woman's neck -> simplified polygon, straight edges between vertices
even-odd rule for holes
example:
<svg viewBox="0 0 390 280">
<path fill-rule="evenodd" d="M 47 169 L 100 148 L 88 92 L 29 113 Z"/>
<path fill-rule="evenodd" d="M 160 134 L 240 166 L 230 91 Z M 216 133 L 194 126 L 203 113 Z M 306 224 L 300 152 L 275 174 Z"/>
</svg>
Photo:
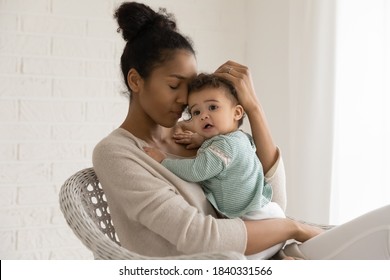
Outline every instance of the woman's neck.
<svg viewBox="0 0 390 280">
<path fill-rule="evenodd" d="M 167 128 L 157 124 L 149 119 L 145 116 L 141 116 L 140 114 L 136 114 L 129 112 L 125 120 L 120 127 L 121 128 L 126 130 L 133 134 L 137 138 L 141 139 L 151 146 L 159 149 L 164 152 L 175 155 L 185 157 L 191 157 L 196 155 L 196 150 L 190 150 L 186 149 L 184 145 L 177 144 L 173 138 L 173 128 Z"/>
<path fill-rule="evenodd" d="M 135 114 L 131 114 L 130 110 L 125 120 L 120 127 L 128 131 L 138 138 L 143 140 L 149 144 L 154 146 L 153 143 L 157 144 L 162 141 L 163 137 L 163 132 L 164 128 L 161 126 L 147 119 L 146 117 Z"/>
</svg>

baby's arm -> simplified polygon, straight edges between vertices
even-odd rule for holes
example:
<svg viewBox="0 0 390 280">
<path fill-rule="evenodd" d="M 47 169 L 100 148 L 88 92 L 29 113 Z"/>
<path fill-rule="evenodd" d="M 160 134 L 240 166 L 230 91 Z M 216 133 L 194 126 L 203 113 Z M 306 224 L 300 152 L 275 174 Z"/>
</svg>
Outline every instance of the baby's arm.
<svg viewBox="0 0 390 280">
<path fill-rule="evenodd" d="M 213 152 L 203 150 L 200 154 L 199 152 L 195 158 L 175 159 L 171 159 L 167 158 L 165 154 L 161 151 L 155 148 L 149 147 L 143 147 L 145 153 L 160 163 L 169 170 L 181 178 L 187 181 L 194 182 L 198 182 L 206 180 L 211 178 L 217 175 L 222 172 L 225 167 L 223 160 L 217 155 Z"/>
<path fill-rule="evenodd" d="M 161 151 L 155 148 L 149 147 L 143 147 L 144 151 L 151 157 L 160 163 L 166 158 L 166 155 Z"/>
</svg>

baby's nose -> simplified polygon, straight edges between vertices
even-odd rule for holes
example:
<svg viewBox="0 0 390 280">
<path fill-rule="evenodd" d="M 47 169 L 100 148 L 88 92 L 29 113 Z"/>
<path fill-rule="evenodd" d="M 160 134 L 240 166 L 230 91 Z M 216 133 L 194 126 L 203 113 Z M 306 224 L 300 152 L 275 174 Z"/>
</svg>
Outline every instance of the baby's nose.
<svg viewBox="0 0 390 280">
<path fill-rule="evenodd" d="M 201 119 L 202 120 L 208 119 L 209 117 L 207 113 L 203 113 L 205 114 L 202 114 Z"/>
</svg>

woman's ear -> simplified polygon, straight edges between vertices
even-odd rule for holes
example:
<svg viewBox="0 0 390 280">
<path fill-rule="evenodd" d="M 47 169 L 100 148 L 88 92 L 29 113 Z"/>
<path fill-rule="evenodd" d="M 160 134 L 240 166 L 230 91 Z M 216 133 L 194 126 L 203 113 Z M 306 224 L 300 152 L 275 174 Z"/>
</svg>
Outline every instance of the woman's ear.
<svg viewBox="0 0 390 280">
<path fill-rule="evenodd" d="M 132 93 L 136 93 L 140 91 L 140 87 L 142 84 L 143 80 L 142 78 L 136 69 L 132 68 L 131 68 L 128 73 L 127 77 L 127 81 Z"/>
<path fill-rule="evenodd" d="M 238 121 L 243 118 L 244 114 L 244 110 L 242 106 L 241 105 L 237 105 L 235 106 L 234 115 L 234 120 Z"/>
</svg>

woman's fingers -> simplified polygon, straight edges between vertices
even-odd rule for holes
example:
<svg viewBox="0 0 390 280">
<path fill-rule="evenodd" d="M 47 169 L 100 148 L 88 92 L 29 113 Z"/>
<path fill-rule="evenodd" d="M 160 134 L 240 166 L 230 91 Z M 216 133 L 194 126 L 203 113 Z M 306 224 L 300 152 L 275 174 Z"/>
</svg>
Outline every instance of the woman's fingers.
<svg viewBox="0 0 390 280">
<path fill-rule="evenodd" d="M 236 87 L 240 84 L 240 80 L 246 80 L 250 79 L 250 73 L 248 67 L 245 66 L 232 61 L 227 61 L 227 62 L 221 65 L 214 73 L 215 74 L 229 80 L 229 81 L 233 82 Z"/>
<path fill-rule="evenodd" d="M 165 154 L 161 151 L 157 149 L 150 147 L 145 146 L 143 149 L 147 155 L 148 155 L 157 161 L 161 163 L 165 158 Z"/>
<path fill-rule="evenodd" d="M 248 68 L 245 66 L 233 61 L 227 61 L 218 68 L 215 72 L 218 73 L 226 73 L 230 71 L 231 73 L 234 69 L 234 71 L 239 72 L 241 73 L 246 71 Z"/>
<path fill-rule="evenodd" d="M 248 67 L 242 65 L 232 61 L 228 61 L 223 64 L 216 70 L 214 74 L 230 81 L 236 89 L 238 94 L 238 98 L 240 103 L 244 108 L 244 110 L 248 113 L 256 107 L 259 103 L 254 88 L 250 72 Z"/>
</svg>

